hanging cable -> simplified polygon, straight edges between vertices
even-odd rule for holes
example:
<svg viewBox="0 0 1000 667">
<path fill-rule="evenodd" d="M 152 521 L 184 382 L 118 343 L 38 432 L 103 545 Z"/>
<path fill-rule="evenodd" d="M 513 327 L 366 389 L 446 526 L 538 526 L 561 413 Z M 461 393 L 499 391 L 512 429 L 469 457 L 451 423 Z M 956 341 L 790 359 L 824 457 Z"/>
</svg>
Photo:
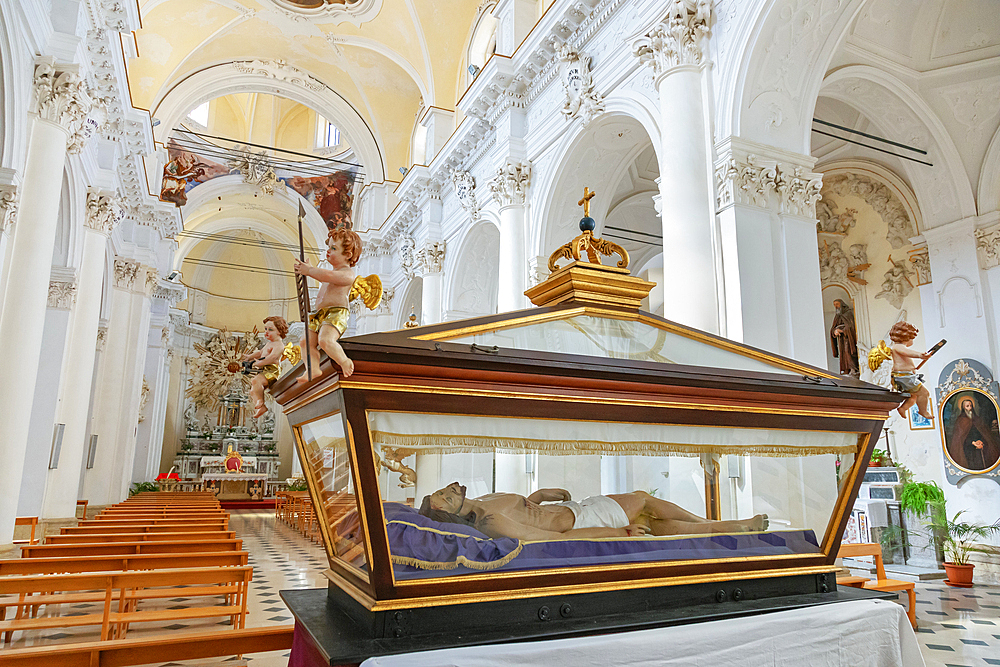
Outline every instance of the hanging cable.
<svg viewBox="0 0 1000 667">
<path fill-rule="evenodd" d="M 274 269 L 267 267 L 251 266 L 201 258 L 189 258 L 184 259 L 183 261 L 198 265 L 211 266 L 216 268 L 253 273 L 283 276 L 295 276 L 294 271 Z"/>
<path fill-rule="evenodd" d="M 265 248 L 270 248 L 280 250 L 288 250 L 293 252 L 298 250 L 298 246 L 284 243 L 244 238 L 223 233 L 201 232 L 194 230 L 185 230 L 177 234 L 178 237 L 196 238 L 196 239 L 217 241 L 229 245 L 238 245 Z M 311 254 L 316 255 L 321 255 L 326 252 L 326 248 L 312 247 L 306 247 L 305 250 Z"/>
<path fill-rule="evenodd" d="M 182 281 L 181 282 L 187 289 L 205 294 L 212 297 L 226 300 L 252 302 L 286 302 L 297 301 L 297 296 L 278 298 L 270 298 L 266 299 L 239 297 L 217 294 L 205 289 L 194 287 Z"/>
<path fill-rule="evenodd" d="M 362 165 L 333 158 L 313 155 L 276 147 L 263 145 L 241 140 L 196 132 L 181 128 L 174 128 L 173 133 L 190 135 L 202 139 L 208 147 L 214 145 L 208 139 L 230 142 L 240 146 L 258 148 L 306 158 L 313 162 L 326 162 L 344 165 L 337 170 L 342 170 L 346 167 L 353 168 L 358 175 L 362 174 Z M 239 149 L 227 149 L 223 146 L 217 146 L 221 151 L 232 150 L 246 152 Z M 287 160 L 284 162 L 299 163 Z"/>
</svg>

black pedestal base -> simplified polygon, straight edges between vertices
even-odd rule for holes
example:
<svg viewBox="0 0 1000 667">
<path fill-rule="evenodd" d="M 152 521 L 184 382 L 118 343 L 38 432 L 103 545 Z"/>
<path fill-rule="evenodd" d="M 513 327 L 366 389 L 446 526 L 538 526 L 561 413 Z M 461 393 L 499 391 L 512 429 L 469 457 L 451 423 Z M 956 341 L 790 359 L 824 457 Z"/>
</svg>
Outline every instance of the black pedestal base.
<svg viewBox="0 0 1000 667">
<path fill-rule="evenodd" d="M 329 591 L 318 589 L 281 591 L 281 596 L 295 617 L 298 626 L 309 635 L 303 638 L 331 665 L 357 664 L 370 657 L 466 646 L 570 637 L 606 632 L 618 632 L 710 621 L 861 599 L 892 598 L 896 595 L 834 586 L 830 591 L 780 595 L 784 589 L 800 588 L 806 582 L 797 577 L 680 586 L 568 596 L 556 596 L 370 614 L 332 584 Z"/>
</svg>

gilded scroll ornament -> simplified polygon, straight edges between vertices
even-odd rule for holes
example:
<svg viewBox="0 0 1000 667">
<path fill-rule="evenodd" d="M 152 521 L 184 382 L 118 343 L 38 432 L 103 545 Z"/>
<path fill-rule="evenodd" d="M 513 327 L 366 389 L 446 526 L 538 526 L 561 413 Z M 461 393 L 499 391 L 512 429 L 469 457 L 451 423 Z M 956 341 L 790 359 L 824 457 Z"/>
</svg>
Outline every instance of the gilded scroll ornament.
<svg viewBox="0 0 1000 667">
<path fill-rule="evenodd" d="M 600 264 L 599 253 L 610 257 L 617 253 L 621 258 L 616 267 L 623 269 L 627 268 L 630 260 L 628 252 L 621 245 L 593 236 L 593 230 L 596 224 L 589 214 L 590 208 L 590 200 L 597 194 L 585 187 L 583 198 L 577 203 L 584 208 L 584 217 L 580 222 L 582 233 L 573 240 L 557 249 L 548 259 L 548 268 L 551 273 L 558 270 L 556 263 L 561 259 L 567 259 L 573 261 L 580 261 L 585 252 L 590 263 Z"/>
</svg>

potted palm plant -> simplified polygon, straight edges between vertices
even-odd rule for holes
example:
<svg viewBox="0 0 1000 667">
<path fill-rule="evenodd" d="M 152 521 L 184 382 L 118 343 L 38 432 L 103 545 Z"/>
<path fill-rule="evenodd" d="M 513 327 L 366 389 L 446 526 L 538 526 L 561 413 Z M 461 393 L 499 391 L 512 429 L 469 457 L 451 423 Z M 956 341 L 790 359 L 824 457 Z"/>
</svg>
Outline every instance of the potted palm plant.
<svg viewBox="0 0 1000 667">
<path fill-rule="evenodd" d="M 957 587 L 972 587 L 974 565 L 968 561 L 972 553 L 991 553 L 995 550 L 977 543 L 1000 533 L 1000 520 L 992 525 L 971 523 L 960 520 L 964 511 L 959 511 L 950 520 L 944 512 L 936 516 L 932 511 L 930 526 L 935 533 L 939 531 L 943 536 L 946 559 L 943 565 L 947 574 L 946 584 Z"/>
</svg>

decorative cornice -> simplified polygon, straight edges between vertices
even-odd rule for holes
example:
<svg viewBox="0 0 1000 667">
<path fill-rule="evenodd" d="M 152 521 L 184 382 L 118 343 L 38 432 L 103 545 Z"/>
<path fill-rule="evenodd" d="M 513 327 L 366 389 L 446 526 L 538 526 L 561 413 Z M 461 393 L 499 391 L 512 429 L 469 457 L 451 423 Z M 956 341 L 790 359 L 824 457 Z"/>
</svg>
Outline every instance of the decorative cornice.
<svg viewBox="0 0 1000 667">
<path fill-rule="evenodd" d="M 49 282 L 47 305 L 50 308 L 64 310 L 71 310 L 75 302 L 76 290 L 76 283 L 68 281 L 58 281 L 54 280 Z"/>
<path fill-rule="evenodd" d="M 707 51 L 706 39 L 711 35 L 712 4 L 711 0 L 670 0 L 670 7 L 666 19 L 633 43 L 633 55 L 653 69 L 654 75 L 658 78 L 679 66 L 688 65 L 700 65 L 704 62 Z"/>
<path fill-rule="evenodd" d="M 121 289 L 131 290 L 133 286 L 140 268 L 140 263 L 131 260 L 116 258 L 114 262 L 114 270 L 115 286 Z"/>
<path fill-rule="evenodd" d="M 16 217 L 18 205 L 18 194 L 16 185 L 0 185 L 0 235 L 10 226 L 13 226 Z"/>
<path fill-rule="evenodd" d="M 183 285 L 164 280 L 157 280 L 156 284 L 153 289 L 151 295 L 152 299 L 159 299 L 167 302 L 170 308 L 174 308 L 188 296 L 187 288 Z"/>
<path fill-rule="evenodd" d="M 526 162 L 516 162 L 508 159 L 504 165 L 497 169 L 496 175 L 489 183 L 491 194 L 501 209 L 506 207 L 523 205 L 525 203 L 527 190 L 530 185 L 531 175 L 531 164 Z"/>
<path fill-rule="evenodd" d="M 988 270 L 1000 265 L 1000 226 L 994 226 L 989 228 L 975 230 L 974 234 L 976 242 L 977 253 L 979 258 L 980 267 L 984 270 Z"/>
<path fill-rule="evenodd" d="M 90 117 L 93 112 L 98 117 L 103 111 L 103 102 L 94 98 L 87 83 L 75 72 L 68 69 L 58 69 L 50 62 L 41 62 L 36 65 L 33 80 L 32 112 L 36 113 L 39 117 L 63 127 L 68 133 L 67 149 L 71 152 L 79 152 L 97 127 L 98 119 Z"/>
<path fill-rule="evenodd" d="M 87 193 L 85 226 L 105 235 L 110 235 L 125 216 L 125 211 L 120 197 L 91 191 Z"/>
</svg>

